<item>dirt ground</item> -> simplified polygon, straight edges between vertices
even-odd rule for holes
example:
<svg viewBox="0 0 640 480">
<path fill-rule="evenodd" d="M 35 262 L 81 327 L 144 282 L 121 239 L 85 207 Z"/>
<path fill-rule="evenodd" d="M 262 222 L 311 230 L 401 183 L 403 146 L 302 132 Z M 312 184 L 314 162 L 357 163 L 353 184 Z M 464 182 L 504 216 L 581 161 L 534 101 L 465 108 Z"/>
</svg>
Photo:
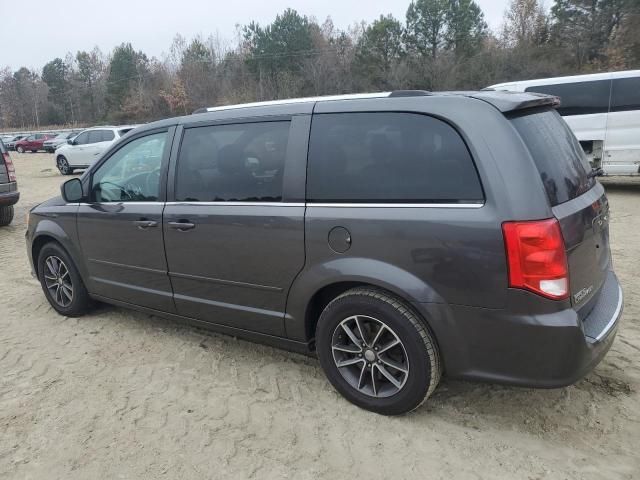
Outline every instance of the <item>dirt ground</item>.
<svg viewBox="0 0 640 480">
<path fill-rule="evenodd" d="M 328 384 L 316 360 L 219 335 L 207 333 L 150 316 L 103 305 L 90 315 L 76 320 L 59 316 L 48 306 L 37 282 L 30 276 L 24 244 L 25 214 L 30 207 L 58 193 L 62 178 L 55 170 L 51 154 L 13 154 L 22 195 L 13 225 L 0 229 L 0 478 L 32 479 L 163 478 L 326 478 L 407 479 L 411 478 L 598 479 L 640 479 L 640 179 L 606 183 L 611 205 L 611 233 L 615 267 L 626 293 L 624 318 L 612 350 L 592 374 L 572 387 L 553 390 L 534 390 L 444 380 L 431 399 L 415 413 L 390 419 L 360 410 L 341 398 Z"/>
</svg>

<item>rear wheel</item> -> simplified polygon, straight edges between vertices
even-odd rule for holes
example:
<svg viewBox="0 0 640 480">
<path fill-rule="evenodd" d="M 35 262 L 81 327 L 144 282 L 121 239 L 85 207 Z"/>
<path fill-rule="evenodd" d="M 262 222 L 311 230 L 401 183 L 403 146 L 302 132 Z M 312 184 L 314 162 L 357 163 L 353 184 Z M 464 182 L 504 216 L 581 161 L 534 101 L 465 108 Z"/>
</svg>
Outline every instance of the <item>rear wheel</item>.
<svg viewBox="0 0 640 480">
<path fill-rule="evenodd" d="M 72 173 L 73 171 L 70 167 L 66 158 L 62 155 L 60 155 L 57 159 L 57 167 L 62 175 L 68 175 Z"/>
<path fill-rule="evenodd" d="M 38 274 L 41 285 L 47 299 L 52 307 L 59 313 L 66 316 L 80 316 L 87 312 L 90 306 L 90 298 L 80 275 L 73 261 L 64 249 L 58 243 L 48 243 L 41 250 L 38 257 Z"/>
<path fill-rule="evenodd" d="M 2 206 L 4 207 L 0 207 L 0 226 L 5 226 L 9 225 L 12 221 L 14 216 L 14 207 L 12 206 Z"/>
<path fill-rule="evenodd" d="M 25 150 L 24 149 L 22 146 L 18 146 L 16 149 L 17 152 L 20 153 L 24 153 Z"/>
<path fill-rule="evenodd" d="M 420 406 L 430 395 L 438 384 L 442 372 L 436 344 L 430 333 L 422 321 L 407 304 L 386 292 L 375 288 L 357 288 L 348 291 L 336 298 L 325 308 L 319 320 L 316 335 L 317 353 L 321 364 L 330 382 L 347 399 L 358 406 L 381 414 L 392 415 L 406 413 Z"/>
</svg>

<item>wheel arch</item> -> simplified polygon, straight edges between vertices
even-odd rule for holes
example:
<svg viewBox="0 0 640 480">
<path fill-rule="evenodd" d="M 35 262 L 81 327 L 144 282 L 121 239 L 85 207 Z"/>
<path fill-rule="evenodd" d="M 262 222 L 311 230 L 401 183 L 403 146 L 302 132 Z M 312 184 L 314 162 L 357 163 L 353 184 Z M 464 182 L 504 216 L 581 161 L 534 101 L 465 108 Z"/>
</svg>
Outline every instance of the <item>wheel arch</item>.
<svg viewBox="0 0 640 480">
<path fill-rule="evenodd" d="M 80 261 L 80 253 L 66 232 L 57 224 L 46 219 L 39 222 L 30 245 L 30 252 L 34 271 L 38 276 L 38 257 L 45 244 L 52 242 L 57 243 L 71 258 L 80 273 L 82 279 L 86 282 L 86 272 L 84 263 Z"/>
<path fill-rule="evenodd" d="M 415 308 L 414 303 L 443 303 L 442 298 L 426 283 L 414 275 L 393 265 L 376 260 L 363 258 L 341 258 L 304 270 L 298 277 L 290 289 L 287 305 L 287 313 L 285 323 L 287 336 L 294 340 L 308 342 L 312 348 L 317 322 L 322 311 L 330 301 L 346 291 L 356 287 L 369 287 L 381 289 L 410 305 L 424 321 L 434 334 L 433 330 L 423 312 Z"/>
</svg>

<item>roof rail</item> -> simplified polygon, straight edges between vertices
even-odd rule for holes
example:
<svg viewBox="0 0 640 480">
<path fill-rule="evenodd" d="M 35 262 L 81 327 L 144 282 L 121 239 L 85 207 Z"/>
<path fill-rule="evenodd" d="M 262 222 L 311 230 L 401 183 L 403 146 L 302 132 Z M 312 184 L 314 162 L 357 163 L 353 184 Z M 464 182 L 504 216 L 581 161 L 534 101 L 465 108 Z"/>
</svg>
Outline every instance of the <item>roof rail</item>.
<svg viewBox="0 0 640 480">
<path fill-rule="evenodd" d="M 424 96 L 428 96 L 433 94 L 429 91 L 423 90 L 397 90 L 390 93 L 389 96 L 390 98 L 397 97 L 403 97 Z"/>
</svg>

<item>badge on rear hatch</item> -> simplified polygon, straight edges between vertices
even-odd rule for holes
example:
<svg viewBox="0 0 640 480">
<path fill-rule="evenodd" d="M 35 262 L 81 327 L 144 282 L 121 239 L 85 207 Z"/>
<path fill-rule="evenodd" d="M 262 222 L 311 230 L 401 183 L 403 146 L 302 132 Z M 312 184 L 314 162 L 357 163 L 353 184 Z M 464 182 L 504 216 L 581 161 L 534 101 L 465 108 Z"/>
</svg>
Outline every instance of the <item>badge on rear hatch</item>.
<svg viewBox="0 0 640 480">
<path fill-rule="evenodd" d="M 590 287 L 586 287 L 582 289 L 573 296 L 574 297 L 574 301 L 577 305 L 579 303 L 590 294 L 593 290 L 593 285 L 588 286 Z"/>
</svg>

